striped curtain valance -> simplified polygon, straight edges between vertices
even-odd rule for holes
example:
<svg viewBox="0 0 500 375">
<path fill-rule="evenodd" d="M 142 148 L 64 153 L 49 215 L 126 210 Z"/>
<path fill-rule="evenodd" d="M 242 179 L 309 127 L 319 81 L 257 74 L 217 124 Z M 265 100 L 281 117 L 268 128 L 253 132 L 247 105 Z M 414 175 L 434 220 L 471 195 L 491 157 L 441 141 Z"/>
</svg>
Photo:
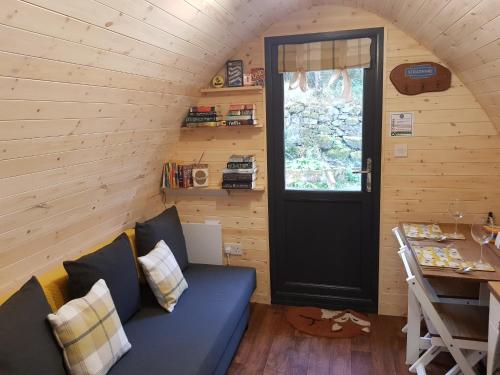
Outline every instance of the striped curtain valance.
<svg viewBox="0 0 500 375">
<path fill-rule="evenodd" d="M 278 72 L 282 73 L 287 72 L 300 72 L 315 71 L 337 69 L 360 68 L 369 68 L 371 64 L 371 38 L 358 38 L 356 39 L 334 40 L 308 43 L 298 44 L 283 44 L 278 47 Z"/>
</svg>

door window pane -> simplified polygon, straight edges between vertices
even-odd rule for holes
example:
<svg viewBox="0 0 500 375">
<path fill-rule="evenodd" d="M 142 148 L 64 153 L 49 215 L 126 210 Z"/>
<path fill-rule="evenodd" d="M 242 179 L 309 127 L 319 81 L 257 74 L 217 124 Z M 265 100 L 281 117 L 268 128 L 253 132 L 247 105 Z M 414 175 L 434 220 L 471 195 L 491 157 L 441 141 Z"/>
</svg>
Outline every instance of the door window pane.
<svg viewBox="0 0 500 375">
<path fill-rule="evenodd" d="M 285 189 L 290 190 L 355 191 L 361 191 L 361 178 L 359 174 L 352 174 L 353 170 L 361 169 L 362 164 L 363 68 L 354 68 L 341 71 L 327 70 L 306 72 L 302 78 L 295 73 L 283 73 L 284 87 Z"/>
</svg>

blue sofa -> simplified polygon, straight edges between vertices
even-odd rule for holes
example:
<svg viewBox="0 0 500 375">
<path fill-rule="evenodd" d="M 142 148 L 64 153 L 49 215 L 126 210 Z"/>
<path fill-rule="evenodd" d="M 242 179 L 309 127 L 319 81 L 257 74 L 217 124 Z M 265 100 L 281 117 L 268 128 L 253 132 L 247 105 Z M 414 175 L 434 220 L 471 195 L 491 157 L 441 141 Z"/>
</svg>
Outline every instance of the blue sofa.
<svg viewBox="0 0 500 375">
<path fill-rule="evenodd" d="M 102 278 L 107 282 L 122 322 L 125 332 L 132 347 L 107 373 L 114 375 L 221 375 L 226 373 L 248 323 L 250 298 L 256 287 L 256 271 L 250 268 L 189 263 L 184 238 L 176 209 L 174 206 L 146 223 L 137 223 L 136 230 L 130 228 L 117 238 L 89 249 L 82 258 L 62 264 L 30 281 L 12 296 L 1 297 L 0 304 L 7 299 L 7 307 L 0 305 L 0 314 L 8 324 L 0 325 L 0 373 L 19 374 L 64 374 L 63 357 L 45 318 L 51 310 L 55 311 L 71 299 L 71 283 L 77 281 L 76 286 L 93 285 L 96 279 Z M 169 313 L 162 308 L 146 283 L 140 283 L 136 259 L 142 247 L 143 254 L 147 253 L 162 237 L 166 238 L 188 284 L 187 288 L 180 297 L 173 312 Z M 26 346 L 26 342 L 39 343 L 34 346 Z M 27 310 L 32 314 L 17 314 Z"/>
<path fill-rule="evenodd" d="M 190 264 L 184 272 L 189 287 L 183 294 L 173 312 L 169 314 L 158 304 L 149 287 L 142 288 L 142 306 L 139 312 L 123 326 L 132 348 L 128 353 L 114 365 L 109 373 L 113 375 L 161 374 L 186 375 L 225 374 L 229 366 L 248 323 L 249 315 L 249 301 L 256 285 L 255 270 L 251 268 L 219 266 L 213 265 Z"/>
</svg>

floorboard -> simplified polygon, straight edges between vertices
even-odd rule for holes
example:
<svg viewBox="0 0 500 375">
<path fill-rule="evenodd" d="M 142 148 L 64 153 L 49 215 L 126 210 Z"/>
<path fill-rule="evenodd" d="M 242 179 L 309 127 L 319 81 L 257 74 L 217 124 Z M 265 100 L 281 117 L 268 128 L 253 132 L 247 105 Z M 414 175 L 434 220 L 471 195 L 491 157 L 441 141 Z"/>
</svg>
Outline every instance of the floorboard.
<svg viewBox="0 0 500 375">
<path fill-rule="evenodd" d="M 287 323 L 285 316 L 285 306 L 252 304 L 249 327 L 241 343 L 229 370 L 228 375 L 395 375 L 403 375 L 410 374 L 404 362 L 405 356 L 405 335 L 400 331 L 406 322 L 405 318 L 373 315 L 369 315 L 372 325 L 372 334 L 365 336 L 361 336 L 351 339 L 331 339 L 310 336 L 297 331 Z M 448 354 L 442 354 L 427 369 L 428 375 L 436 375 L 444 373 L 454 364 Z"/>
</svg>

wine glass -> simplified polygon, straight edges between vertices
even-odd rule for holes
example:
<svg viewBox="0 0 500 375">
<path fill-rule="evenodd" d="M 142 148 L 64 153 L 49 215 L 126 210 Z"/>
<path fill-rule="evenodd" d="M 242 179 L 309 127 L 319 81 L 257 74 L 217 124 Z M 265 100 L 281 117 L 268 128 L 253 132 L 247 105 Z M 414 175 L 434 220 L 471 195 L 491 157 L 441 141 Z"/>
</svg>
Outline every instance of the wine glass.
<svg viewBox="0 0 500 375">
<path fill-rule="evenodd" d="M 462 202 L 458 199 L 454 199 L 449 203 L 448 210 L 449 214 L 454 218 L 455 222 L 455 231 L 453 235 L 456 239 L 459 235 L 458 230 L 458 220 L 462 219 L 464 215 L 464 211 Z"/>
<path fill-rule="evenodd" d="M 483 245 L 488 244 L 493 238 L 493 232 L 487 229 L 486 226 L 492 225 L 491 218 L 489 218 L 485 221 L 483 217 L 479 218 L 476 218 L 471 226 L 471 235 L 475 242 L 477 242 L 480 246 L 480 258 L 478 263 L 483 263 Z"/>
</svg>

